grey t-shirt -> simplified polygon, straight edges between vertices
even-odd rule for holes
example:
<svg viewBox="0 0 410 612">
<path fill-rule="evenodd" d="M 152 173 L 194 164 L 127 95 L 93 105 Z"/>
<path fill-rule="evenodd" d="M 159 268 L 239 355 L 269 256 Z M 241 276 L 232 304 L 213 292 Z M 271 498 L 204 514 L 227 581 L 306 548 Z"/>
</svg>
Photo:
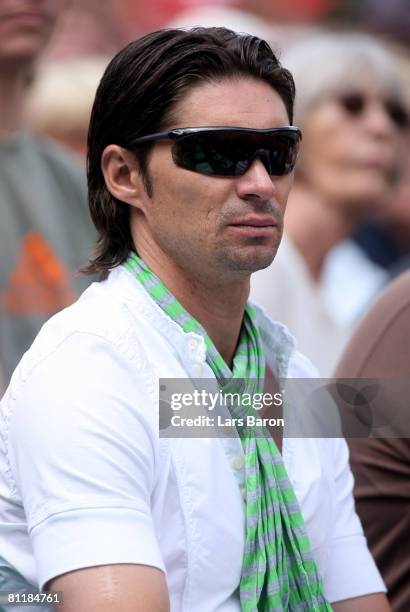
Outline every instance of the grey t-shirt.
<svg viewBox="0 0 410 612">
<path fill-rule="evenodd" d="M 8 383 L 11 374 L 23 354 L 29 347 L 43 323 L 53 314 L 71 303 L 90 282 L 89 278 L 77 273 L 78 268 L 86 264 L 92 252 L 95 233 L 86 207 L 86 190 L 85 173 L 73 157 L 61 147 L 22 131 L 15 139 L 0 141 L 0 363 L 4 385 Z"/>
</svg>

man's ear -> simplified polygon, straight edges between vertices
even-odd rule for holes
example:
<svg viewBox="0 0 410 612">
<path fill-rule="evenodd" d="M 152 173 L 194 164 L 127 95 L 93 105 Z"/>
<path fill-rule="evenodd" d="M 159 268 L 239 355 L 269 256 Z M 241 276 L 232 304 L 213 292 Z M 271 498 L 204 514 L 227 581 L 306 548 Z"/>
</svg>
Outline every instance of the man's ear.
<svg viewBox="0 0 410 612">
<path fill-rule="evenodd" d="M 117 199 L 139 208 L 143 207 L 143 203 L 147 196 L 144 186 L 144 183 L 138 169 L 138 164 L 133 153 L 117 145 L 111 144 L 104 149 L 101 160 L 101 167 L 107 188 L 112 195 Z"/>
</svg>

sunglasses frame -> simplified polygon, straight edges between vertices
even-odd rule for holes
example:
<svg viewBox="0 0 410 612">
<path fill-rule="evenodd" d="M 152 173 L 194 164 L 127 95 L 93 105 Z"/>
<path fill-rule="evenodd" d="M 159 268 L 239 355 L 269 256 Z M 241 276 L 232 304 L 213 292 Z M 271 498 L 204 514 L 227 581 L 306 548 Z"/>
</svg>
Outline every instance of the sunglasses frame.
<svg viewBox="0 0 410 612">
<path fill-rule="evenodd" d="M 124 148 L 131 150 L 137 149 L 145 145 L 159 140 L 166 139 L 174 140 L 175 145 L 178 141 L 190 135 L 199 134 L 228 132 L 229 133 L 236 133 L 240 135 L 250 134 L 263 136 L 278 135 L 288 136 L 297 143 L 302 139 L 302 133 L 300 129 L 295 126 L 287 125 L 289 126 L 282 126 L 265 129 L 248 128 L 233 126 L 205 126 L 178 128 L 147 135 L 136 138 L 129 142 Z M 209 174 L 209 176 L 238 176 L 236 175 L 229 175 Z M 174 163 L 181 167 L 185 167 L 178 163 L 173 154 Z M 193 171 L 202 174 L 207 174 L 194 170 Z"/>
</svg>

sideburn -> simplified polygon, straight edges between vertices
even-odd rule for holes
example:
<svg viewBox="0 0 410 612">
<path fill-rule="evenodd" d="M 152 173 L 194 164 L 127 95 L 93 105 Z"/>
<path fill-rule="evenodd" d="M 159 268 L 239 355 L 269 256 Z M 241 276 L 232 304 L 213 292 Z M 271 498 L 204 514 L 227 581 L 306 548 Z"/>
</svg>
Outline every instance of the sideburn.
<svg viewBox="0 0 410 612">
<path fill-rule="evenodd" d="M 152 199 L 153 195 L 153 185 L 150 173 L 147 169 L 144 169 L 141 173 L 145 190 L 149 198 Z"/>
</svg>

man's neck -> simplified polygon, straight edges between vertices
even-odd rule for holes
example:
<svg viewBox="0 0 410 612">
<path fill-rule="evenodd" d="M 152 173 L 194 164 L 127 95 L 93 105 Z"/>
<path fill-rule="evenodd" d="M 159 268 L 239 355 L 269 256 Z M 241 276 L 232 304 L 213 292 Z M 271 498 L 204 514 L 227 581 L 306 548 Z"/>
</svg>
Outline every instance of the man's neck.
<svg viewBox="0 0 410 612">
<path fill-rule="evenodd" d="M 325 259 L 331 249 L 351 234 L 355 226 L 355 220 L 346 218 L 341 206 L 337 202 L 332 203 L 326 200 L 320 195 L 302 186 L 295 185 L 290 194 L 285 217 L 285 224 L 286 232 L 303 257 L 314 281 L 319 281 Z"/>
<path fill-rule="evenodd" d="M 27 91 L 28 75 L 27 69 L 20 69 L 16 68 L 15 70 L 0 70 L 0 138 L 8 138 L 12 136 L 21 129 L 23 120 L 23 113 L 24 103 Z"/>
<path fill-rule="evenodd" d="M 187 274 L 185 269 L 183 274 L 181 269 L 163 253 L 153 253 L 148 250 L 139 249 L 139 254 L 152 271 L 159 277 L 169 290 L 184 307 L 204 328 L 228 366 L 231 368 L 241 329 L 245 307 L 249 293 L 249 277 L 229 283 L 218 282 L 209 278 L 200 277 L 193 272 L 191 277 Z"/>
</svg>

